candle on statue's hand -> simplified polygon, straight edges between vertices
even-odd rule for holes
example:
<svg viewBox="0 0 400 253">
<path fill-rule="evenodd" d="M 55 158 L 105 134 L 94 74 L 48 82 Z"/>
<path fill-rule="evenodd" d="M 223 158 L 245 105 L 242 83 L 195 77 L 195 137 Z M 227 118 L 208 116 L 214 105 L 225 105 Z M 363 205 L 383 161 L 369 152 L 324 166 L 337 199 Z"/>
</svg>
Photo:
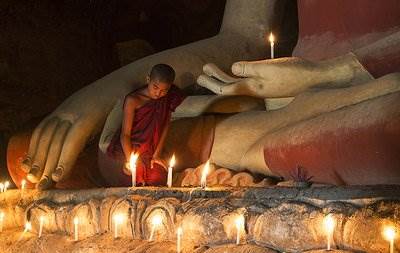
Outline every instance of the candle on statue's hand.
<svg viewBox="0 0 400 253">
<path fill-rule="evenodd" d="M 131 172 L 132 178 L 132 187 L 135 187 L 136 185 L 136 165 L 138 157 L 138 155 L 139 154 L 131 153 L 129 164 L 129 168 Z"/>
<path fill-rule="evenodd" d="M 170 161 L 168 169 L 167 184 L 168 187 L 172 187 L 172 172 L 173 168 L 175 165 L 175 155 L 173 155 Z"/>
<path fill-rule="evenodd" d="M 207 175 L 209 172 L 209 168 L 210 164 L 209 166 L 210 161 L 208 160 L 204 166 L 203 169 L 201 177 L 201 182 L 200 182 L 202 190 L 203 189 L 205 189 L 207 185 Z"/>
<path fill-rule="evenodd" d="M 331 241 L 333 234 L 335 226 L 335 221 L 333 217 L 332 218 L 332 214 L 328 214 L 324 219 L 324 225 L 326 233 L 327 239 L 327 250 L 331 250 Z"/>
<path fill-rule="evenodd" d="M 274 59 L 274 37 L 271 31 L 269 38 L 270 45 L 271 51 L 271 59 Z"/>
<path fill-rule="evenodd" d="M 389 241 L 389 251 L 390 253 L 394 253 L 394 240 L 396 236 L 396 232 L 394 228 L 391 226 L 387 226 L 389 227 L 385 227 L 384 231 L 384 235 L 387 241 Z"/>
</svg>

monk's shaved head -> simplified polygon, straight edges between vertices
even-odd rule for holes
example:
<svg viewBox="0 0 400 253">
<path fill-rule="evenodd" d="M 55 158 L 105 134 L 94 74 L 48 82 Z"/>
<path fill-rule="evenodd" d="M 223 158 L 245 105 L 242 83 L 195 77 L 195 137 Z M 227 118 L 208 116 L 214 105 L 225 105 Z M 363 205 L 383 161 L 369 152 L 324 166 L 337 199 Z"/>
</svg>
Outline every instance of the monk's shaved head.
<svg viewBox="0 0 400 253">
<path fill-rule="evenodd" d="M 150 72 L 149 78 L 151 79 L 149 80 L 156 80 L 160 82 L 171 84 L 174 82 L 175 77 L 175 73 L 174 69 L 170 66 L 166 64 L 158 64 L 153 66 Z"/>
</svg>

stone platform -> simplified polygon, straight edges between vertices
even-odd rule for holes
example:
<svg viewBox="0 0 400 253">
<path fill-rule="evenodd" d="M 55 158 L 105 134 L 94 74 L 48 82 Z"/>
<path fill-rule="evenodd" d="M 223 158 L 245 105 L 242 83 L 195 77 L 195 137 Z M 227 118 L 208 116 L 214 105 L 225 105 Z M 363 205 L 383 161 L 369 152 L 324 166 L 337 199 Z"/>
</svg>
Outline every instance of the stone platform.
<svg viewBox="0 0 400 253">
<path fill-rule="evenodd" d="M 197 188 L 159 188 L 153 187 L 92 189 L 76 191 L 58 190 L 39 192 L 32 190 L 10 190 L 0 195 L 0 210 L 5 213 L 3 230 L 0 234 L 0 252 L 167 252 L 176 252 L 176 232 L 178 227 L 183 227 L 182 252 L 208 252 L 322 252 L 326 247 L 326 238 L 323 222 L 325 216 L 330 212 L 336 220 L 332 243 L 333 252 L 389 252 L 389 244 L 381 234 L 386 225 L 395 226 L 400 232 L 400 186 L 354 186 L 348 187 L 314 186 L 307 188 L 300 188 L 276 186 L 265 188 L 223 188 L 215 187 L 204 190 Z M 245 226 L 241 232 L 240 245 L 236 245 L 236 231 L 235 220 L 239 215 L 245 217 Z M 125 218 L 119 228 L 119 238 L 114 239 L 113 214 L 122 214 Z M 162 224 L 154 230 L 154 241 L 149 241 L 152 228 L 151 219 L 157 215 L 162 216 Z M 79 218 L 79 241 L 74 241 L 74 220 L 75 216 Z M 45 218 L 42 238 L 38 238 L 40 216 Z M 23 233 L 25 221 L 31 221 L 32 231 Z M 400 244 L 398 239 L 395 243 L 395 249 L 400 249 Z"/>
</svg>

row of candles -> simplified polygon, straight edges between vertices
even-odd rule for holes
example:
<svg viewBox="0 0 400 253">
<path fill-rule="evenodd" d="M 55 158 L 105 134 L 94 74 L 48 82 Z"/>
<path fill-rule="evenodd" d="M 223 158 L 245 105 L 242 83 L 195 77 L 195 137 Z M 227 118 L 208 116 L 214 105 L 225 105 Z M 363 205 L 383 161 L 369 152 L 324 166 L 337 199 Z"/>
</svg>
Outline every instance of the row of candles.
<svg viewBox="0 0 400 253">
<path fill-rule="evenodd" d="M 335 219 L 332 214 L 329 214 L 323 218 L 323 223 L 325 230 L 327 244 L 326 247 L 327 251 L 331 250 L 332 239 L 336 223 Z M 386 226 L 383 231 L 384 238 L 389 242 L 389 252 L 394 253 L 394 243 L 396 236 L 396 229 L 392 226 Z M 245 220 L 243 215 L 238 215 L 235 219 L 236 239 L 236 243 L 238 246 L 241 242 L 242 232 L 245 231 Z M 151 217 L 151 227 L 150 234 L 148 240 L 153 241 L 157 229 L 160 229 L 160 227 L 163 223 L 163 218 L 159 213 Z M 122 214 L 118 213 L 113 216 L 113 223 L 114 237 L 115 239 L 119 238 L 119 229 L 122 224 L 126 221 L 126 216 Z M 183 231 L 182 227 L 178 227 L 177 232 L 177 240 L 176 245 L 177 249 L 177 253 L 181 253 L 182 247 L 182 243 Z M 74 241 L 79 241 L 79 228 L 80 220 L 77 216 L 73 219 L 74 231 Z M 40 216 L 39 221 L 39 226 L 38 235 L 39 239 L 42 236 L 45 223 L 45 219 L 44 216 Z M 0 233 L 3 229 L 3 224 L 5 216 L 3 212 L 0 212 Z M 32 226 L 30 222 L 26 222 L 25 227 L 23 233 L 29 232 L 32 230 Z"/>
<path fill-rule="evenodd" d="M 323 223 L 326 234 L 327 246 L 327 250 L 331 250 L 331 243 L 333 236 L 334 229 L 336 225 L 335 219 L 333 218 L 332 214 L 329 214 L 324 218 Z M 386 226 L 382 235 L 389 241 L 389 252 L 394 253 L 394 242 L 396 235 L 396 231 L 393 226 Z M 243 215 L 239 215 L 235 220 L 236 234 L 236 244 L 240 244 L 241 233 L 244 229 L 245 221 Z M 138 154 L 132 153 L 130 157 L 129 165 L 132 175 L 132 187 L 136 187 L 136 163 L 138 159 Z M 117 214 L 113 216 L 114 228 L 114 238 L 119 238 L 119 228 L 123 223 L 126 217 L 122 214 Z M 162 223 L 162 216 L 158 215 L 152 216 L 151 223 L 152 227 L 150 232 L 149 241 L 152 241 L 156 230 Z M 167 187 L 172 187 L 172 172 L 176 162 L 175 155 L 173 155 L 170 160 L 168 168 L 167 183 Z M 202 189 L 206 189 L 207 183 L 207 175 L 209 172 L 209 159 L 204 166 L 202 171 L 200 183 Z M 73 220 L 74 228 L 74 240 L 79 241 L 79 218 L 75 217 Z M 181 242 L 183 234 L 183 230 L 180 226 L 177 230 L 177 252 L 181 253 Z M 45 219 L 42 215 L 39 220 L 39 226 L 38 237 L 41 238 L 43 231 L 43 227 L 45 224 Z M 5 193 L 10 185 L 8 181 L 0 184 L 0 192 Z M 4 212 L 0 212 L 0 231 L 2 233 L 5 216 Z M 31 223 L 27 222 L 25 225 L 24 234 L 32 229 Z M 26 188 L 26 180 L 21 180 L 21 192 Z"/>
<path fill-rule="evenodd" d="M 129 165 L 128 165 L 131 172 L 132 182 L 132 187 L 136 187 L 136 175 L 137 161 L 139 157 L 139 155 L 135 153 L 132 153 L 129 160 Z M 176 162 L 175 155 L 172 155 L 172 156 L 169 163 L 167 177 L 167 185 L 170 189 L 172 186 L 173 173 L 173 169 L 174 167 Z M 205 189 L 207 185 L 207 176 L 209 172 L 210 163 L 209 159 L 204 166 L 201 177 L 200 184 L 202 189 Z"/>
</svg>

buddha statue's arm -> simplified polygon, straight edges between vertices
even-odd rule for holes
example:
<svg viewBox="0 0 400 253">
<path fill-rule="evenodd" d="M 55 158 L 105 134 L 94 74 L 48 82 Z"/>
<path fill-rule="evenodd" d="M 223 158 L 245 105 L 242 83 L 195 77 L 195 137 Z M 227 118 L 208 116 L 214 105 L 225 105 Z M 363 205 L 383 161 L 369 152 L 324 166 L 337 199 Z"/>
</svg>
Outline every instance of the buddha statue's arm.
<svg viewBox="0 0 400 253">
<path fill-rule="evenodd" d="M 100 132 L 107 117 L 118 99 L 123 98 L 125 94 L 144 82 L 146 74 L 153 65 L 161 62 L 172 65 L 176 72 L 176 85 L 184 87 L 193 83 L 195 77 L 201 74 L 201 67 L 208 62 L 216 62 L 221 66 L 227 68 L 234 62 L 243 59 L 260 59 L 266 54 L 264 36 L 270 28 L 271 22 L 275 17 L 274 11 L 276 6 L 283 2 L 275 0 L 255 0 L 250 3 L 244 0 L 227 0 L 222 26 L 219 34 L 211 38 L 155 54 L 134 62 L 110 74 L 75 93 L 61 104 L 56 110 L 43 120 L 33 132 L 27 156 L 23 163 L 22 169 L 30 174 L 26 177 L 33 182 L 40 182 L 37 187 L 45 190 L 53 179 L 56 182 L 63 180 L 70 172 L 79 154 L 89 139 Z"/>
<path fill-rule="evenodd" d="M 204 74 L 200 75 L 197 80 L 200 85 L 205 87 L 217 94 L 224 95 L 246 95 L 264 98 L 289 97 L 295 96 L 311 87 L 326 87 L 330 88 L 339 87 L 344 87 L 363 83 L 374 78 L 368 71 L 375 72 L 374 69 L 379 64 L 385 64 L 389 66 L 396 63 L 400 57 L 400 32 L 394 32 L 369 45 L 357 49 L 342 56 L 322 61 L 314 62 L 295 57 L 261 60 L 263 61 L 243 61 L 234 63 L 231 68 L 233 74 L 241 78 L 229 76 L 221 70 L 214 64 L 206 64 L 203 69 Z M 383 69 L 380 65 L 378 69 Z"/>
</svg>

